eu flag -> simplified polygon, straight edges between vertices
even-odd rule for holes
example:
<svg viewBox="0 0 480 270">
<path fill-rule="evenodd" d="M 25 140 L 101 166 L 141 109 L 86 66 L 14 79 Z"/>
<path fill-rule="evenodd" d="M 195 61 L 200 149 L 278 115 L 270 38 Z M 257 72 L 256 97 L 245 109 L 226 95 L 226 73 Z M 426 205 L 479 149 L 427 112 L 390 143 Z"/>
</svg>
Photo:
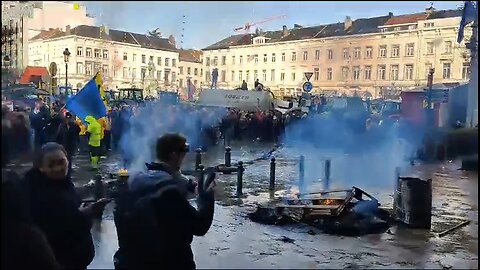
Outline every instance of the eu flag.
<svg viewBox="0 0 480 270">
<path fill-rule="evenodd" d="M 101 98 L 100 91 L 96 82 L 96 76 L 90 80 L 76 95 L 72 97 L 68 100 L 66 105 L 67 109 L 74 113 L 78 117 L 84 122 L 86 116 L 90 115 L 97 119 L 102 117 L 106 115 L 106 108 L 104 103 Z"/>
<path fill-rule="evenodd" d="M 477 4 L 479 4 L 475 1 L 465 1 L 462 17 L 459 28 L 457 39 L 458 44 L 459 42 L 460 44 L 464 37 L 464 30 L 465 26 L 471 22 L 478 20 L 478 9 Z"/>
</svg>

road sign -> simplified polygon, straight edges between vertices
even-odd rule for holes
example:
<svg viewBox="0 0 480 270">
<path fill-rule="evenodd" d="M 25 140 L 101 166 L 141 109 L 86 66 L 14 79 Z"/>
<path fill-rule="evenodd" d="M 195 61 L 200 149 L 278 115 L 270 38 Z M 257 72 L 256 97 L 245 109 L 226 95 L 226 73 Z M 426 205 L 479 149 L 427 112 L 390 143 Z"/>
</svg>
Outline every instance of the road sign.
<svg viewBox="0 0 480 270">
<path fill-rule="evenodd" d="M 305 76 L 307 81 L 309 81 L 312 76 L 313 76 L 313 72 L 305 72 Z"/>
<path fill-rule="evenodd" d="M 303 90 L 308 93 L 312 91 L 313 89 L 313 84 L 309 82 L 305 82 L 303 85 Z"/>
</svg>

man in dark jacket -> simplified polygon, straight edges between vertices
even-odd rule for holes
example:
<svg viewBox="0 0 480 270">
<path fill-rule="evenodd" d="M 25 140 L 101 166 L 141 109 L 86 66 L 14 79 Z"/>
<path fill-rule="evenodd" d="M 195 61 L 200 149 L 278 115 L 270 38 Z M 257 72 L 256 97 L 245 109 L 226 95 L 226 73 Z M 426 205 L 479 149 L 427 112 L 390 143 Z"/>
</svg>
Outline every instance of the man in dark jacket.
<svg viewBox="0 0 480 270">
<path fill-rule="evenodd" d="M 60 144 L 64 147 L 67 153 L 67 157 L 69 162 L 68 173 L 67 178 L 70 178 L 72 171 L 73 157 L 77 150 L 79 144 L 80 138 L 79 134 L 80 132 L 80 128 L 75 121 L 75 119 L 71 113 L 67 112 L 63 121 L 59 126 L 57 132 L 56 139 L 55 141 Z"/>
<path fill-rule="evenodd" d="M 196 268 L 191 247 L 193 236 L 202 236 L 206 234 L 212 224 L 214 209 L 214 180 L 215 175 L 211 172 L 205 184 L 201 178 L 198 185 L 197 211 L 187 200 L 187 195 L 193 191 L 192 182 L 188 181 L 180 172 L 180 168 L 188 148 L 185 138 L 177 134 L 167 134 L 158 139 L 156 147 L 156 153 L 160 163 L 147 164 L 152 173 L 147 175 L 141 174 L 130 177 L 128 185 L 129 202 L 117 201 L 117 208 L 114 213 L 120 247 L 114 257 L 116 269 L 192 269 Z M 125 206 L 130 202 L 130 208 Z"/>
</svg>

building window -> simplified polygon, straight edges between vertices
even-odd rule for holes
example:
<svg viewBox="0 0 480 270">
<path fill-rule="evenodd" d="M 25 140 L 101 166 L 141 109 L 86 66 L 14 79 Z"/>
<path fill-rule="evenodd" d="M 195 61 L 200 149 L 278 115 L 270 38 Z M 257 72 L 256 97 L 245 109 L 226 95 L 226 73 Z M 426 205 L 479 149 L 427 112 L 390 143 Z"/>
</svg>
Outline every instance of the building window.
<svg viewBox="0 0 480 270">
<path fill-rule="evenodd" d="M 243 56 L 240 56 L 239 59 L 239 63 L 242 64 L 243 64 Z"/>
<path fill-rule="evenodd" d="M 285 81 L 285 74 L 283 71 L 280 75 L 280 81 L 283 81 L 281 82 Z"/>
<path fill-rule="evenodd" d="M 108 59 L 109 58 L 109 54 L 108 50 L 103 50 L 103 59 Z"/>
<path fill-rule="evenodd" d="M 462 79 L 464 80 L 468 80 L 470 77 L 470 63 L 463 63 L 462 70 Z"/>
<path fill-rule="evenodd" d="M 219 57 L 215 56 L 213 61 L 213 65 L 216 66 L 218 66 L 218 58 Z"/>
<path fill-rule="evenodd" d="M 425 64 L 425 79 L 428 80 L 428 78 L 430 71 L 432 68 L 432 64 L 428 63 L 429 64 Z"/>
<path fill-rule="evenodd" d="M 354 49 L 354 58 L 356 59 L 360 59 L 361 57 L 361 48 L 359 47 L 355 48 Z"/>
<path fill-rule="evenodd" d="M 232 56 L 232 64 L 235 65 L 235 56 Z"/>
<path fill-rule="evenodd" d="M 344 48 L 343 51 L 343 59 L 348 59 L 349 57 L 349 48 Z"/>
<path fill-rule="evenodd" d="M 198 68 L 194 68 L 194 76 L 198 76 Z"/>
<path fill-rule="evenodd" d="M 94 49 L 94 57 L 96 58 L 100 58 L 101 57 L 100 54 L 100 49 Z"/>
<path fill-rule="evenodd" d="M 239 81 L 242 81 L 243 79 L 243 72 L 241 71 L 239 71 Z"/>
<path fill-rule="evenodd" d="M 122 77 L 124 78 L 128 78 L 128 68 L 127 67 L 123 67 L 123 72 Z"/>
<path fill-rule="evenodd" d="M 132 68 L 131 73 L 131 77 L 132 79 L 136 79 L 137 78 L 136 75 L 137 75 L 136 68 Z"/>
<path fill-rule="evenodd" d="M 427 54 L 434 54 L 434 43 L 432 42 L 427 42 Z"/>
<path fill-rule="evenodd" d="M 399 66 L 397 65 L 391 65 L 390 76 L 391 74 L 391 80 L 396 81 L 399 79 Z"/>
<path fill-rule="evenodd" d="M 265 63 L 268 61 L 268 57 L 267 54 L 264 54 L 264 58 L 263 59 Z"/>
<path fill-rule="evenodd" d="M 203 76 L 203 68 L 201 68 L 200 71 L 200 76 Z"/>
<path fill-rule="evenodd" d="M 342 78 L 343 80 L 347 80 L 349 76 L 349 68 L 347 67 L 342 67 Z"/>
<path fill-rule="evenodd" d="M 146 74 L 147 70 L 144 66 L 142 69 L 141 67 L 141 78 L 142 82 L 146 77 Z"/>
<path fill-rule="evenodd" d="M 275 69 L 271 69 L 271 80 L 270 81 L 274 82 L 275 80 Z"/>
<path fill-rule="evenodd" d="M 282 62 L 285 62 L 286 58 L 286 54 L 284 53 L 283 52 L 281 56 Z"/>
<path fill-rule="evenodd" d="M 176 67 L 176 59 L 172 59 L 172 67 Z"/>
<path fill-rule="evenodd" d="M 360 68 L 359 66 L 355 66 L 354 68 L 353 66 L 353 80 L 359 80 L 360 78 Z"/>
<path fill-rule="evenodd" d="M 387 56 L 387 46 L 385 45 L 383 45 L 379 47 L 379 57 L 383 58 Z"/>
<path fill-rule="evenodd" d="M 413 80 L 413 64 L 408 64 L 406 65 L 405 66 L 405 80 Z"/>
<path fill-rule="evenodd" d="M 329 60 L 333 59 L 333 50 L 329 49 L 328 52 L 328 59 L 331 59 Z"/>
<path fill-rule="evenodd" d="M 445 53 L 447 54 L 451 54 L 452 52 L 452 41 L 445 41 Z"/>
<path fill-rule="evenodd" d="M 315 60 L 320 60 L 320 50 L 316 50 L 315 53 Z"/>
<path fill-rule="evenodd" d="M 256 70 L 254 70 L 254 80 L 255 82 L 258 78 L 258 71 Z"/>
<path fill-rule="evenodd" d="M 171 73 L 172 83 L 175 83 L 177 81 L 176 78 L 176 73 L 174 72 Z"/>
<path fill-rule="evenodd" d="M 267 72 L 268 71 L 264 70 L 262 72 L 262 78 L 264 82 L 267 81 Z"/>
<path fill-rule="evenodd" d="M 132 61 L 135 62 L 136 62 L 136 56 L 138 55 L 134 54 L 132 56 Z"/>
<path fill-rule="evenodd" d="M 314 80 L 317 81 L 319 80 L 319 68 L 314 68 Z"/>
<path fill-rule="evenodd" d="M 226 65 L 226 56 L 222 56 L 222 65 Z"/>
<path fill-rule="evenodd" d="M 443 63 L 443 79 L 450 79 L 451 77 L 451 63 Z"/>
<path fill-rule="evenodd" d="M 92 63 L 86 63 L 85 68 L 85 74 L 88 75 L 93 75 L 93 68 Z"/>
<path fill-rule="evenodd" d="M 231 81 L 235 81 L 235 72 L 233 71 L 231 71 Z"/>
<path fill-rule="evenodd" d="M 128 60 L 128 57 L 126 52 L 124 53 L 123 54 L 123 60 L 126 61 Z"/>
<path fill-rule="evenodd" d="M 250 72 L 248 69 L 246 72 L 246 80 L 247 82 L 250 81 Z"/>
<path fill-rule="evenodd" d="M 76 69 L 76 74 L 84 74 L 84 72 L 83 63 L 79 62 L 77 62 Z"/>
<path fill-rule="evenodd" d="M 400 45 L 392 45 L 392 49 L 391 56 L 392 57 L 396 58 L 400 56 Z"/>
<path fill-rule="evenodd" d="M 83 47 L 79 47 L 81 46 L 77 47 L 77 51 L 76 55 L 78 56 L 82 56 L 83 54 Z"/>
<path fill-rule="evenodd" d="M 255 54 L 254 57 L 254 61 L 257 65 L 258 61 L 258 54 Z"/>
<path fill-rule="evenodd" d="M 371 80 L 371 73 L 372 67 L 370 66 L 365 66 L 365 80 Z"/>
<path fill-rule="evenodd" d="M 198 81 L 196 80 L 195 79 L 193 83 L 196 88 L 198 85 Z"/>
<path fill-rule="evenodd" d="M 409 43 L 408 45 L 407 43 L 406 52 L 406 56 L 414 56 L 414 43 Z"/>
<path fill-rule="evenodd" d="M 160 66 L 162 65 L 162 58 L 161 57 L 157 57 L 157 65 Z"/>
<path fill-rule="evenodd" d="M 296 61 L 296 52 L 292 52 L 291 61 L 294 62 Z"/>
<path fill-rule="evenodd" d="M 187 75 L 191 75 L 191 67 L 187 67 Z"/>
<path fill-rule="evenodd" d="M 119 55 L 118 51 L 114 51 L 114 59 L 117 60 L 119 59 Z"/>
<path fill-rule="evenodd" d="M 307 61 L 308 59 L 308 53 L 309 52 L 305 51 L 303 53 L 303 61 Z"/>
<path fill-rule="evenodd" d="M 332 68 L 328 68 L 327 71 L 327 80 L 332 80 L 333 78 L 333 73 Z"/>
<path fill-rule="evenodd" d="M 386 80 L 386 66 L 384 65 L 378 65 L 378 80 Z"/>
<path fill-rule="evenodd" d="M 296 73 L 294 72 L 292 72 L 291 76 L 291 80 L 294 82 L 296 79 Z"/>
<path fill-rule="evenodd" d="M 205 63 L 207 67 L 210 66 L 210 58 L 208 57 L 205 58 Z"/>
<path fill-rule="evenodd" d="M 225 82 L 226 80 L 226 72 L 227 71 L 223 70 L 221 72 L 221 82 Z"/>
<path fill-rule="evenodd" d="M 275 63 L 276 61 L 276 54 L 274 53 L 272 53 L 272 63 Z"/>
<path fill-rule="evenodd" d="M 432 22 L 426 22 L 425 24 L 424 22 L 424 27 L 427 28 L 429 28 L 434 27 L 434 23 Z"/>
<path fill-rule="evenodd" d="M 179 67 L 179 74 L 182 75 L 183 75 L 183 67 Z"/>
<path fill-rule="evenodd" d="M 104 76 L 109 76 L 109 69 L 108 65 L 103 65 L 102 67 L 102 71 Z"/>
<path fill-rule="evenodd" d="M 183 79 L 179 79 L 179 87 L 182 88 L 183 88 Z"/>
<path fill-rule="evenodd" d="M 92 49 L 90 48 L 86 48 L 86 57 L 91 58 L 92 56 Z"/>
<path fill-rule="evenodd" d="M 146 55 L 143 55 L 142 53 L 141 58 L 141 62 L 142 64 L 146 64 Z M 135 61 L 135 60 L 136 59 L 132 60 Z"/>
<path fill-rule="evenodd" d="M 371 59 L 373 56 L 373 48 L 371 47 L 366 47 L 365 56 L 366 59 Z"/>
<path fill-rule="evenodd" d="M 165 65 L 167 68 L 170 64 L 170 58 L 165 58 Z"/>
</svg>

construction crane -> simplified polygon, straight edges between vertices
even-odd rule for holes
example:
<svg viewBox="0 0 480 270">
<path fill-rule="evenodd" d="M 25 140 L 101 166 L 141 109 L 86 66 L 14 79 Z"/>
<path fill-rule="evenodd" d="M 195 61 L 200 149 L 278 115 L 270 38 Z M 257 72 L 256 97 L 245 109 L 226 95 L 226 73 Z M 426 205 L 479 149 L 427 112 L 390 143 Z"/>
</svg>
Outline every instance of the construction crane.
<svg viewBox="0 0 480 270">
<path fill-rule="evenodd" d="M 235 32 L 248 32 L 251 28 L 251 27 L 275 20 L 282 19 L 287 17 L 287 15 L 283 14 L 285 15 L 273 16 L 275 17 L 265 18 L 264 20 L 256 22 L 250 23 L 246 23 L 244 26 L 235 28 L 234 29 Z"/>
</svg>

